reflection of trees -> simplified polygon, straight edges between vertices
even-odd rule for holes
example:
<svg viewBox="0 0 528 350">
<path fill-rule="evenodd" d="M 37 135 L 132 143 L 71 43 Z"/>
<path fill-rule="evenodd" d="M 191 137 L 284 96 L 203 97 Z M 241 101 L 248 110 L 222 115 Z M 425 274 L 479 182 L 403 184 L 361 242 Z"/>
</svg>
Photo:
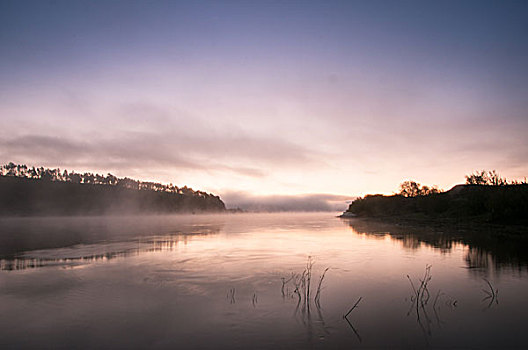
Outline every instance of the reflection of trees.
<svg viewBox="0 0 528 350">
<path fill-rule="evenodd" d="M 421 245 L 421 241 L 417 239 L 416 238 L 416 237 L 409 235 L 405 235 L 400 238 L 402 242 L 404 248 L 413 250 L 418 249 Z"/>
<path fill-rule="evenodd" d="M 490 254 L 487 251 L 477 247 L 469 247 L 466 254 L 465 259 L 466 263 L 469 268 L 487 268 L 490 266 L 494 265 L 494 261 Z"/>
<path fill-rule="evenodd" d="M 62 248 L 63 252 L 60 252 L 61 248 L 58 248 L 60 257 L 45 257 L 46 253 L 54 250 L 46 250 L 40 251 L 41 255 L 39 258 L 37 254 L 29 252 L 25 254 L 11 258 L 0 259 L 0 270 L 21 270 L 57 266 L 74 266 L 106 261 L 118 258 L 125 258 L 150 253 L 173 251 L 182 243 L 186 245 L 190 237 L 217 234 L 222 230 L 218 227 L 209 227 L 202 227 L 201 231 L 196 231 L 191 234 L 186 233 L 172 234 L 168 236 L 162 236 L 150 237 L 146 239 L 137 239 L 132 241 L 107 243 L 80 246 L 78 245 Z M 83 247 L 86 252 L 82 253 Z"/>
<path fill-rule="evenodd" d="M 509 267 L 520 271 L 524 270 L 528 270 L 528 254 L 525 244 L 520 244 L 514 240 L 510 241 L 498 240 L 491 242 L 488 240 L 469 240 L 465 243 L 468 244 L 468 249 L 465 258 L 468 268 L 482 268 L 488 270 L 492 268 L 498 271 L 499 270 L 504 267 Z"/>
<path fill-rule="evenodd" d="M 400 241 L 404 248 L 414 250 L 418 249 L 424 244 L 437 249 L 442 253 L 448 253 L 458 244 L 468 245 L 465 260 L 468 268 L 477 268 L 488 269 L 493 268 L 497 270 L 504 267 L 514 268 L 522 270 L 528 270 L 528 240 L 521 235 L 504 235 L 492 229 L 483 227 L 453 227 L 434 225 L 417 227 L 417 226 L 379 222 L 359 219 L 343 219 L 355 232 L 377 238 L 381 235 L 390 235 L 392 239 Z"/>
<path fill-rule="evenodd" d="M 367 235 L 376 239 L 381 238 L 385 235 L 390 235 L 392 239 L 399 240 L 402 244 L 404 248 L 414 250 L 419 249 L 424 243 L 437 249 L 445 253 L 449 252 L 457 242 L 449 235 L 430 227 L 419 228 L 399 225 L 358 219 L 344 219 L 353 230 L 359 234 Z"/>
</svg>

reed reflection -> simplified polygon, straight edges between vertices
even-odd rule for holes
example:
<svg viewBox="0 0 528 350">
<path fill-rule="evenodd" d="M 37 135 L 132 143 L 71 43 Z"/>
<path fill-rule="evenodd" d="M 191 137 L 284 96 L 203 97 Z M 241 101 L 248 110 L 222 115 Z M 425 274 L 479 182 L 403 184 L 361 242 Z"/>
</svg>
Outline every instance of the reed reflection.
<svg viewBox="0 0 528 350">
<path fill-rule="evenodd" d="M 432 279 L 432 265 L 426 265 L 424 276 L 413 282 L 413 279 L 408 275 L 406 275 L 412 289 L 412 294 L 409 299 L 411 303 L 408 311 L 407 316 L 414 314 L 416 315 L 416 321 L 425 337 L 427 343 L 432 335 L 435 324 L 430 314 L 434 315 L 434 319 L 438 328 L 441 328 L 445 322 L 441 320 L 440 311 L 443 305 L 448 306 L 453 310 L 457 307 L 458 300 L 439 289 L 434 293 L 429 286 Z"/>
</svg>

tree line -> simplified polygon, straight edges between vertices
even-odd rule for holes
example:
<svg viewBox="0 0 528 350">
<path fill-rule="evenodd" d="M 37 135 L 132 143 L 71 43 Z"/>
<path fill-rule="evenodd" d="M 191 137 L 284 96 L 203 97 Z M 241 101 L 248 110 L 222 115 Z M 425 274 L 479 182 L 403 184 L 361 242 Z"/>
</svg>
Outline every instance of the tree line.
<svg viewBox="0 0 528 350">
<path fill-rule="evenodd" d="M 526 177 L 523 181 L 515 180 L 509 180 L 505 177 L 503 177 L 494 170 L 489 171 L 481 170 L 464 176 L 466 180 L 465 184 L 468 185 L 497 186 L 516 185 L 527 184 Z M 445 192 L 435 185 L 431 186 L 422 185 L 414 181 L 409 180 L 400 184 L 398 195 L 405 197 L 411 197 L 424 196 Z"/>
<path fill-rule="evenodd" d="M 171 184 L 165 184 L 135 180 L 127 177 L 119 178 L 109 173 L 106 175 L 96 174 L 88 172 L 84 173 L 77 173 L 74 171 L 62 170 L 58 168 L 53 169 L 41 167 L 29 167 L 26 165 L 15 164 L 11 162 L 0 167 L 0 176 L 7 176 L 58 182 L 67 182 L 79 184 L 105 185 L 116 186 L 124 188 L 139 190 L 147 190 L 160 192 L 197 195 L 202 197 L 209 196 L 206 192 L 196 191 L 186 186 L 180 188 Z"/>
<path fill-rule="evenodd" d="M 424 196 L 444 192 L 440 189 L 435 185 L 430 187 L 425 185 L 423 186 L 418 183 L 414 181 L 405 181 L 400 184 L 400 190 L 398 194 L 404 197 L 409 197 Z"/>
<path fill-rule="evenodd" d="M 369 217 L 399 217 L 406 216 L 434 218 L 444 218 L 472 220 L 482 222 L 488 222 L 528 226 L 528 182 L 524 181 L 511 181 L 500 175 L 495 171 L 483 171 L 485 170 L 466 175 L 466 185 L 458 185 L 447 191 L 440 190 L 435 186 L 423 186 L 414 181 L 405 181 L 400 186 L 400 191 L 390 196 L 380 195 L 368 195 L 358 198 L 352 202 L 346 212 L 353 215 Z"/>
<path fill-rule="evenodd" d="M 528 184 L 525 177 L 523 181 L 513 180 L 510 181 L 500 175 L 494 170 L 491 171 L 481 170 L 465 176 L 467 185 L 477 185 L 500 186 L 511 185 Z"/>
</svg>

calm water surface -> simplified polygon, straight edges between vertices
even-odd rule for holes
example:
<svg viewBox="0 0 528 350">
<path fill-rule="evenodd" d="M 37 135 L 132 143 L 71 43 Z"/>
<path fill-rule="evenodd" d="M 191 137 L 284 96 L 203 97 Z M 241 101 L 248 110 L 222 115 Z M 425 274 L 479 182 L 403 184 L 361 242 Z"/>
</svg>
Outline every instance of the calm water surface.
<svg viewBox="0 0 528 350">
<path fill-rule="evenodd" d="M 526 348 L 528 339 L 528 278 L 526 260 L 514 247 L 503 248 L 473 240 L 454 238 L 444 233 L 390 227 L 352 220 L 339 219 L 328 213 L 288 214 L 201 215 L 152 217 L 28 218 L 0 220 L 0 348 L 98 348 L 265 349 L 371 347 L 413 348 L 432 347 L 481 348 Z M 302 291 L 301 277 L 309 261 L 313 262 L 310 300 L 300 299 L 295 291 L 295 280 Z M 417 305 L 410 281 L 418 288 L 429 264 L 431 279 L 426 287 L 430 297 L 424 296 Z M 328 267 L 318 298 L 315 302 L 320 277 Z M 492 297 L 487 279 L 498 293 Z M 360 297 L 357 307 L 343 318 Z"/>
</svg>

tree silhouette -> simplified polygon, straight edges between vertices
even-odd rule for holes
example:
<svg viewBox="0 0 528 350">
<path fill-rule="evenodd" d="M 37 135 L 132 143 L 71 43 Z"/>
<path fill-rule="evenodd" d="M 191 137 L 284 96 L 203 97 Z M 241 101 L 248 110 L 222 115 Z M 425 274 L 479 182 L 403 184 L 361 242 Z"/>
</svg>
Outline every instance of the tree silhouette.
<svg viewBox="0 0 528 350">
<path fill-rule="evenodd" d="M 400 190 L 399 194 L 405 197 L 416 197 L 416 196 L 420 195 L 420 185 L 417 183 L 413 181 L 404 181 L 404 182 L 400 184 Z"/>
<path fill-rule="evenodd" d="M 502 177 L 494 170 L 490 171 L 482 170 L 480 171 L 476 171 L 473 173 L 465 176 L 466 180 L 466 184 L 471 185 L 483 185 L 500 186 L 507 185 L 508 183 L 507 179 Z"/>
<path fill-rule="evenodd" d="M 439 193 L 442 191 L 436 186 L 428 187 L 430 186 L 422 186 L 418 183 L 414 181 L 405 181 L 400 184 L 400 191 L 398 194 L 404 197 L 409 197 L 424 196 Z"/>
<path fill-rule="evenodd" d="M 36 167 L 29 168 L 25 165 L 18 165 L 11 162 L 0 167 L 0 176 L 8 176 L 42 180 L 56 182 L 69 182 L 77 184 L 105 185 L 110 186 L 117 186 L 130 189 L 170 193 L 195 197 L 209 197 L 214 195 L 203 192 L 194 190 L 185 186 L 180 188 L 172 184 L 167 185 L 159 183 L 139 181 L 129 178 L 119 178 L 109 173 L 105 176 L 100 174 L 95 174 L 87 172 L 83 174 L 72 171 L 56 169 L 51 169 L 42 167 L 34 168 Z"/>
<path fill-rule="evenodd" d="M 11 162 L 5 165 L 0 166 L 0 185 L 8 189 L 6 193 L 11 192 L 21 206 L 16 210 L 30 212 L 33 206 L 47 207 L 43 202 L 36 205 L 30 201 L 30 197 L 39 193 L 51 193 L 38 200 L 46 201 L 52 201 L 58 198 L 64 199 L 68 204 L 59 207 L 65 212 L 80 210 L 83 202 L 89 208 L 90 204 L 97 213 L 97 205 L 103 206 L 111 202 L 118 206 L 119 198 L 134 198 L 139 199 L 134 203 L 139 203 L 135 210 L 157 210 L 168 212 L 191 210 L 209 210 L 220 211 L 225 210 L 225 206 L 218 196 L 186 187 L 180 188 L 171 184 L 166 185 L 161 183 L 140 181 L 129 178 L 119 178 L 109 173 L 105 176 L 88 172 L 84 173 L 77 173 L 73 171 L 40 167 L 33 167 L 29 168 L 25 165 L 18 165 Z M 18 178 L 32 181 L 13 181 L 7 178 Z M 2 201 L 0 201 L 0 217 L 2 214 Z M 63 186 L 66 182 L 75 186 Z M 92 189 L 96 187 L 105 187 L 96 190 Z M 20 197 L 21 191 L 26 194 Z M 21 204 L 26 199 L 27 204 Z M 4 203 L 10 202 L 4 199 Z"/>
</svg>

